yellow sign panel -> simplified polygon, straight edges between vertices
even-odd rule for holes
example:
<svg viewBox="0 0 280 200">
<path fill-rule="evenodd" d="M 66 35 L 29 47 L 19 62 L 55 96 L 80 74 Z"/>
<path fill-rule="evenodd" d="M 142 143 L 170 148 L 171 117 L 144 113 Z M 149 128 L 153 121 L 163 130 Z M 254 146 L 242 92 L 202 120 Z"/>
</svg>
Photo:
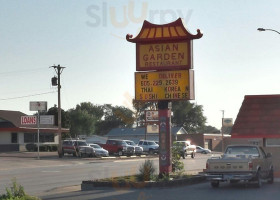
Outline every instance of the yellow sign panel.
<svg viewBox="0 0 280 200">
<path fill-rule="evenodd" d="M 190 42 L 174 42 L 172 43 L 167 43 L 145 44 L 137 44 L 137 71 L 158 70 L 169 70 L 188 69 L 192 68 L 190 64 L 191 59 L 190 52 Z"/>
<path fill-rule="evenodd" d="M 170 100 L 187 100 L 194 99 L 193 75 L 193 70 L 179 70 L 175 71 L 169 71 L 147 72 L 135 72 L 135 99 L 141 101 L 147 101 Z"/>
</svg>

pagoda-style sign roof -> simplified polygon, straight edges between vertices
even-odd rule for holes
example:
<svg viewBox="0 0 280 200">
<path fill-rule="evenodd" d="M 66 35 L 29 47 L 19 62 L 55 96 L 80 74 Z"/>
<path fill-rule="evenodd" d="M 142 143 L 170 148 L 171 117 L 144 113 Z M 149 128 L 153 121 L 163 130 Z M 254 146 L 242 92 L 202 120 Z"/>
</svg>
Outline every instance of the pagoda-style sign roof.
<svg viewBox="0 0 280 200">
<path fill-rule="evenodd" d="M 242 104 L 231 132 L 232 138 L 280 138 L 280 95 L 246 95 Z"/>
<path fill-rule="evenodd" d="M 126 38 L 128 42 L 139 43 L 145 43 L 163 41 L 180 41 L 198 39 L 202 37 L 204 35 L 199 31 L 201 30 L 197 29 L 197 34 L 195 35 L 191 34 L 184 26 L 180 17 L 176 21 L 166 24 L 161 25 L 153 24 L 145 20 L 143 24 L 142 28 L 140 32 L 134 39 L 132 35 L 127 34 Z"/>
</svg>

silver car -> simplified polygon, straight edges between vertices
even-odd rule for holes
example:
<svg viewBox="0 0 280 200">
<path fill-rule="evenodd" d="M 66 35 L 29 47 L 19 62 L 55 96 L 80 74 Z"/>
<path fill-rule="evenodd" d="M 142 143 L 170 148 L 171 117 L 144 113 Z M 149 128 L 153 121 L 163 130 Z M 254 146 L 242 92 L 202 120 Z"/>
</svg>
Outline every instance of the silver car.
<svg viewBox="0 0 280 200">
<path fill-rule="evenodd" d="M 140 140 L 138 144 L 139 147 L 140 145 L 143 149 L 143 151 L 152 155 L 152 154 L 160 152 L 159 151 L 159 145 L 154 142 L 155 141 L 144 140 Z"/>
<path fill-rule="evenodd" d="M 135 155 L 139 156 L 143 154 L 143 148 L 135 144 L 133 141 L 129 140 L 124 140 L 128 145 L 133 146 L 135 151 L 134 150 L 135 154 Z"/>
<path fill-rule="evenodd" d="M 200 146 L 196 146 L 196 152 L 199 153 L 206 154 L 211 153 L 211 150 L 207 149 L 204 148 Z"/>
<path fill-rule="evenodd" d="M 90 146 L 94 149 L 95 153 L 95 156 L 98 157 L 107 157 L 109 156 L 109 152 L 108 151 L 104 149 L 100 146 L 97 144 L 89 144 L 89 146 Z"/>
</svg>

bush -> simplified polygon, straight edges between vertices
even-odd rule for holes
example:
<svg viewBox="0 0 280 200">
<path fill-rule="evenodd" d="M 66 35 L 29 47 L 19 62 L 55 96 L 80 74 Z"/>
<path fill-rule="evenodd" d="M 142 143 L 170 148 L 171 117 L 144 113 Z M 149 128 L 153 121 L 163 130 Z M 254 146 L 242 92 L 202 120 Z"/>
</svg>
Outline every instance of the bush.
<svg viewBox="0 0 280 200">
<path fill-rule="evenodd" d="M 23 186 L 17 184 L 15 179 L 13 179 L 12 182 L 12 186 L 10 188 L 6 188 L 6 194 L 0 195 L 0 200 L 40 200 L 39 198 L 30 196 L 25 193 Z"/>
<path fill-rule="evenodd" d="M 155 171 L 156 171 L 155 167 L 152 161 L 150 160 L 145 160 L 145 162 L 140 166 L 139 171 L 140 172 L 138 176 L 139 181 L 149 181 L 153 179 L 155 175 Z"/>
<path fill-rule="evenodd" d="M 46 151 L 57 151 L 58 149 L 57 145 L 40 145 L 39 149 L 41 152 Z M 37 148 L 37 144 L 31 143 L 27 144 L 26 145 L 26 150 L 32 152 L 39 150 Z"/>
<path fill-rule="evenodd" d="M 26 150 L 29 151 L 36 151 L 37 149 L 37 145 L 32 143 L 28 144 L 26 144 Z"/>
<path fill-rule="evenodd" d="M 51 151 L 57 151 L 58 149 L 57 145 L 52 145 L 51 147 Z"/>
<path fill-rule="evenodd" d="M 176 145 L 173 145 L 172 150 L 172 172 L 183 173 L 184 171 L 184 164 L 181 160 L 180 162 L 181 154 L 181 147 Z"/>
<path fill-rule="evenodd" d="M 47 151 L 48 148 L 46 147 L 48 146 L 42 145 L 39 146 L 39 151 L 43 152 L 41 151 Z"/>
</svg>

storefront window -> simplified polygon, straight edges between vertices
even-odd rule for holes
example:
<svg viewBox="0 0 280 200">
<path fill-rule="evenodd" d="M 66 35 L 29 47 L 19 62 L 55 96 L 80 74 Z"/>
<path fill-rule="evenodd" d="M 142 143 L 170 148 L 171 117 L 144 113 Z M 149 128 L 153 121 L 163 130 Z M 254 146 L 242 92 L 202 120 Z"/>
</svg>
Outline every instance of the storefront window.
<svg viewBox="0 0 280 200">
<path fill-rule="evenodd" d="M 279 147 L 280 145 L 280 138 L 266 138 L 265 141 L 266 147 Z"/>
<path fill-rule="evenodd" d="M 37 140 L 37 133 L 24 133 L 24 143 L 35 143 L 39 142 Z M 52 133 L 40 133 L 40 141 L 41 143 L 48 142 L 54 142 L 54 134 Z"/>
<path fill-rule="evenodd" d="M 18 134 L 16 133 L 11 133 L 11 143 L 18 143 Z"/>
</svg>

